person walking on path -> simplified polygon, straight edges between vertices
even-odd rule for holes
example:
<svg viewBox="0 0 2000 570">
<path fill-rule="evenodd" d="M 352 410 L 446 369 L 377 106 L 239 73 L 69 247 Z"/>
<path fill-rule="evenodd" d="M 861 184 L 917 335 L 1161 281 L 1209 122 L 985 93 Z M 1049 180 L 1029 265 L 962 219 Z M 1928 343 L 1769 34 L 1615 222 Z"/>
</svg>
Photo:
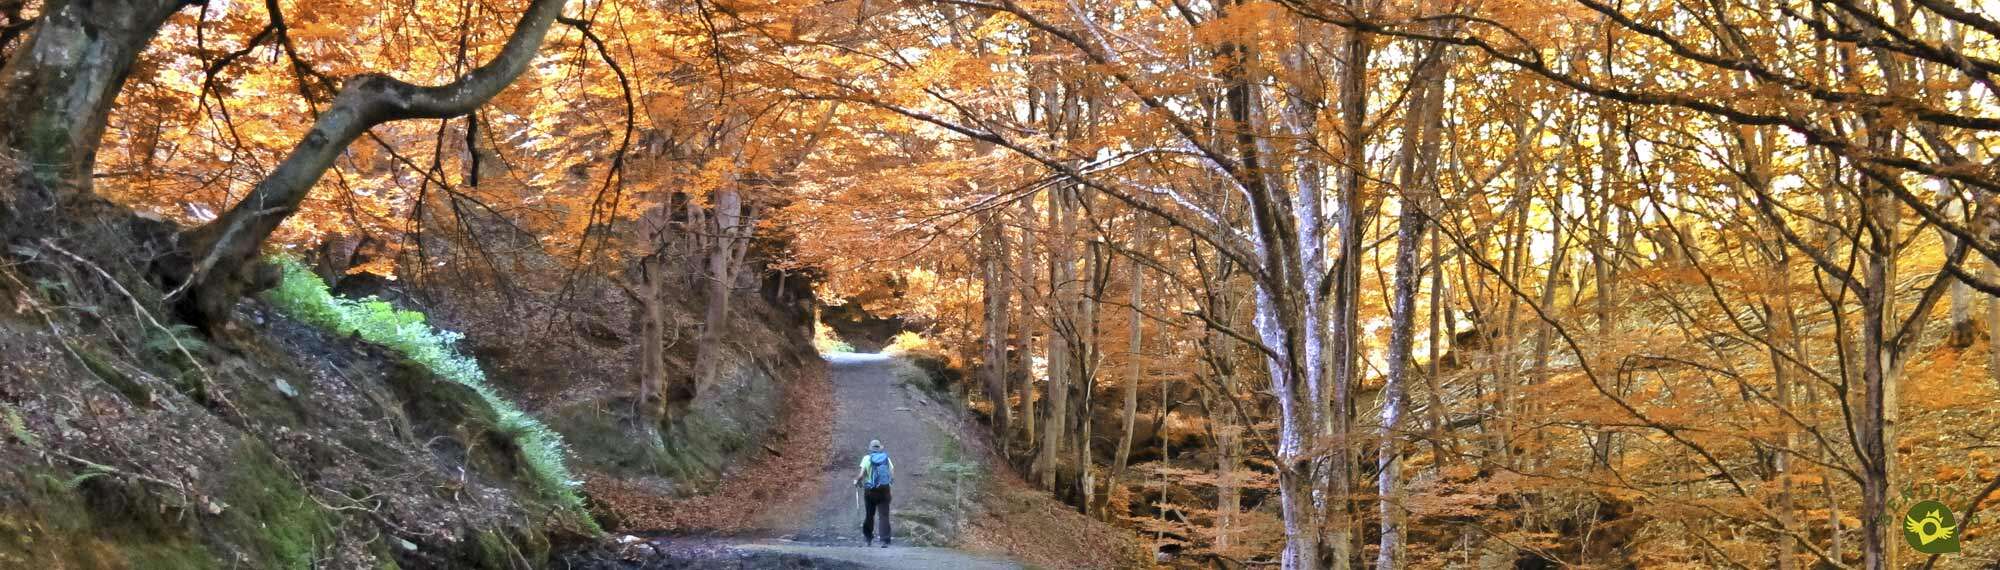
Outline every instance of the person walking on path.
<svg viewBox="0 0 2000 570">
<path fill-rule="evenodd" d="M 863 490 L 865 507 L 865 512 L 862 530 L 865 545 L 873 545 L 878 520 L 883 549 L 888 548 L 892 538 L 890 519 L 891 485 L 893 478 L 893 464 L 879 440 L 871 440 L 869 447 L 870 452 L 861 459 L 855 485 Z"/>
</svg>

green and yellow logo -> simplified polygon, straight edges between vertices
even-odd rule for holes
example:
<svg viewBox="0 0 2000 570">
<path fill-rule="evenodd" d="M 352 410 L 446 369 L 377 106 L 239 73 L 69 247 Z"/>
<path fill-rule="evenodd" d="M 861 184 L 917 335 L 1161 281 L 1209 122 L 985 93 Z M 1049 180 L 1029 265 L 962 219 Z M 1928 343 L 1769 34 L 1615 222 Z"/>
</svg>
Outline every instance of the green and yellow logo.
<svg viewBox="0 0 2000 570">
<path fill-rule="evenodd" d="M 1917 503 L 1908 510 L 1903 522 L 1904 536 L 1909 545 L 1920 553 L 1931 554 L 1943 554 L 1960 552 L 1959 527 L 1951 510 L 1943 504 L 1933 499 Z"/>
</svg>

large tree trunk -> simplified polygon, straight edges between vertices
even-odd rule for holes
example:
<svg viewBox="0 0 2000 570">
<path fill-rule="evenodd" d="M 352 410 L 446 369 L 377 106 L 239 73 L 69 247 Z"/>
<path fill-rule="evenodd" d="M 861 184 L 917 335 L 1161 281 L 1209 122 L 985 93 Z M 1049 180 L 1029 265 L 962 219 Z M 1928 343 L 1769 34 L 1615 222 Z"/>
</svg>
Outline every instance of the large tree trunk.
<svg viewBox="0 0 2000 570">
<path fill-rule="evenodd" d="M 304 137 L 250 194 L 214 221 L 189 233 L 190 251 L 199 256 L 184 275 L 172 275 L 189 283 L 182 304 L 185 315 L 208 327 L 223 323 L 243 292 L 239 272 L 259 255 L 262 244 L 284 220 L 297 210 L 314 185 L 350 143 L 373 126 L 397 120 L 424 118 L 450 118 L 470 113 L 503 90 L 533 61 L 549 28 L 560 14 L 566 0 L 533 0 L 500 52 L 491 60 L 445 86 L 418 86 L 379 74 L 362 74 L 347 79 L 329 107 L 316 118 Z"/>
<path fill-rule="evenodd" d="M 636 391 L 633 397 L 633 417 L 657 426 L 663 418 L 666 387 L 670 384 L 665 358 L 667 346 L 667 295 L 679 290 L 678 278 L 669 273 L 678 273 L 686 254 L 675 249 L 693 241 L 686 222 L 674 220 L 681 200 L 671 194 L 663 204 L 642 214 L 637 224 L 645 239 L 638 241 L 652 251 L 630 264 L 627 278 L 616 281 L 638 308 L 640 358 Z"/>
<path fill-rule="evenodd" d="M 8 188 L 0 191 L 0 227 L 8 226 L 12 215 L 51 208 L 65 192 L 88 192 L 95 155 L 112 107 L 137 58 L 170 15 L 186 4 L 176 0 L 51 0 L 42 5 L 42 16 L 0 69 L 0 144 L 18 154 L 14 157 L 26 165 L 38 188 Z"/>
<path fill-rule="evenodd" d="M 707 392 L 718 380 L 716 376 L 722 351 L 721 344 L 728 328 L 728 308 L 740 263 L 739 240 L 745 240 L 747 232 L 742 226 L 742 201 L 733 177 L 714 193 L 714 234 L 707 256 L 707 297 L 702 328 L 697 340 L 693 379 L 693 395 Z"/>
<path fill-rule="evenodd" d="M 666 317 L 663 300 L 666 293 L 665 264 L 654 254 L 641 262 L 645 287 L 638 295 L 642 310 L 640 379 L 635 401 L 637 417 L 648 420 L 658 420 L 662 412 L 662 387 L 666 384 L 665 349 Z"/>
</svg>

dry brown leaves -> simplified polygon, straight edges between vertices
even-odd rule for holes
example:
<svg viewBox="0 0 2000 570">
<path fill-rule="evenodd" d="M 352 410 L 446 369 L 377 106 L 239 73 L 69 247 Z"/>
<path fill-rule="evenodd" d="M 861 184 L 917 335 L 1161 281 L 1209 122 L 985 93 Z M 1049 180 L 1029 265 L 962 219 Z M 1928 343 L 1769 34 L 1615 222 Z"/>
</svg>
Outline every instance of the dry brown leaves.
<svg viewBox="0 0 2000 570">
<path fill-rule="evenodd" d="M 693 497 L 677 498 L 635 482 L 592 474 L 586 477 L 585 487 L 591 497 L 617 516 L 621 527 L 611 530 L 656 532 L 740 534 L 764 530 L 759 523 L 770 519 L 763 516 L 769 506 L 809 503 L 818 478 L 827 461 L 835 412 L 831 382 L 824 362 L 808 364 L 797 380 L 786 385 L 785 423 L 780 427 L 781 438 L 766 445 L 771 451 L 730 471 L 716 488 Z"/>
</svg>

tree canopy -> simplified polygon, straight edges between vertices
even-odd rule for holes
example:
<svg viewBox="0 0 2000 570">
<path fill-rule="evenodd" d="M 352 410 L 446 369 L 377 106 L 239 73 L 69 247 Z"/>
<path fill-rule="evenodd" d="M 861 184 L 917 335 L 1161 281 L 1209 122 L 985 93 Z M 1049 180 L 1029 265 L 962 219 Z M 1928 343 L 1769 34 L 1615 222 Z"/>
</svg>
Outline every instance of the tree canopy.
<svg viewBox="0 0 2000 570">
<path fill-rule="evenodd" d="M 271 247 L 303 250 L 364 235 L 386 252 L 354 269 L 423 278 L 436 256 L 486 260 L 478 271 L 511 273 L 498 250 L 538 252 L 572 279 L 616 282 L 641 301 L 689 275 L 711 287 L 703 350 L 720 341 L 728 296 L 760 255 L 771 272 L 816 271 L 818 297 L 923 324 L 933 348 L 973 372 L 971 399 L 1029 478 L 1086 512 L 1127 525 L 1184 555 L 1308 568 L 1461 566 L 1527 560 L 1582 566 L 1928 567 L 1938 559 L 1904 549 L 1900 519 L 1922 485 L 1967 519 L 2000 499 L 1993 433 L 2000 433 L 2000 301 L 2000 10 L 1977 0 L 1514 1 L 1276 0 L 849 0 L 225 2 L 0 2 L 0 138 L 24 175 L 0 195 L 0 220 L 19 226 L 62 202 L 95 195 L 184 224 L 180 256 L 157 270 L 192 314 L 223 321 L 244 290 L 244 268 Z M 704 392 L 711 371 L 667 371 L 653 345 L 637 391 L 666 412 Z M 1991 564 L 2000 554 L 1973 524 L 1955 564 Z"/>
</svg>

